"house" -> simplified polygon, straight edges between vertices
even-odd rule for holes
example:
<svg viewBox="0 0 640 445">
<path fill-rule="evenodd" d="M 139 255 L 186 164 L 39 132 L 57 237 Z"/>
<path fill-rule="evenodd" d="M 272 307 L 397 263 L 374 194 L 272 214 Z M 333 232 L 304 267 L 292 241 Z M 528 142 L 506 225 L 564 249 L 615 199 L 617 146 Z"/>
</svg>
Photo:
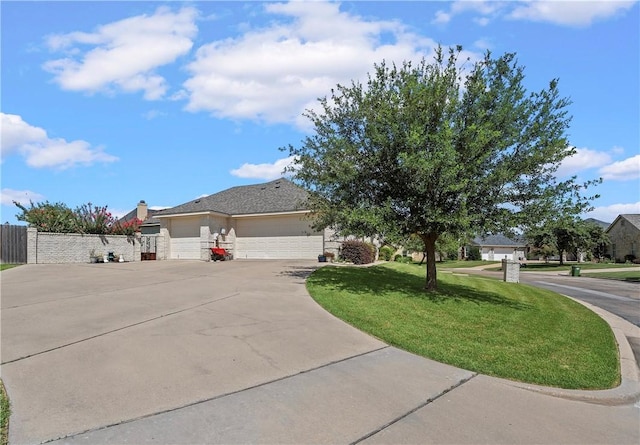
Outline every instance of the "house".
<svg viewBox="0 0 640 445">
<path fill-rule="evenodd" d="M 330 230 L 316 231 L 311 226 L 310 211 L 305 208 L 307 192 L 290 181 L 284 178 L 265 183 L 235 187 L 170 208 L 155 213 L 154 218 L 159 221 L 162 241 L 159 245 L 158 259 L 190 259 L 209 260 L 211 247 L 223 247 L 237 259 L 315 259 L 330 247 L 332 242 Z"/>
<path fill-rule="evenodd" d="M 515 261 L 526 258 L 527 246 L 523 240 L 510 238 L 502 234 L 488 235 L 483 237 L 477 236 L 470 244 L 479 248 L 482 260 L 493 261 L 499 261 L 505 259 Z"/>
<path fill-rule="evenodd" d="M 148 206 L 144 200 L 140 200 L 136 208 L 131 211 L 118 220 L 122 223 L 126 223 L 136 218 L 143 222 L 140 226 L 141 233 L 145 235 L 150 234 L 156 234 L 160 232 L 160 221 L 153 216 L 160 210 L 149 209 Z"/>
<path fill-rule="evenodd" d="M 605 231 L 609 236 L 611 243 L 608 247 L 608 254 L 615 262 L 624 262 L 627 260 L 632 260 L 638 258 L 638 249 L 640 245 L 640 214 L 620 214 Z"/>
</svg>

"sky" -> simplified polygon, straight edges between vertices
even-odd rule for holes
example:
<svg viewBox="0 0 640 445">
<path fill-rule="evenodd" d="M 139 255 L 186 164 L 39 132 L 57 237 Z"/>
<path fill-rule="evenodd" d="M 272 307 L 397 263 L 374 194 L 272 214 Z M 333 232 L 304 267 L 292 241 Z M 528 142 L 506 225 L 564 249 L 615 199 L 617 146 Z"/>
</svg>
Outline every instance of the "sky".
<svg viewBox="0 0 640 445">
<path fill-rule="evenodd" d="M 0 170 L 1 196 L 0 221 L 15 224 L 19 210 L 12 202 L 61 202 L 73 208 L 88 202 L 109 208 L 115 215 L 125 215 L 142 199 L 152 208 L 170 207 L 238 185 L 253 184 L 278 178 L 291 159 L 279 148 L 298 144 L 313 131 L 303 111 L 318 108 L 318 98 L 327 96 L 335 85 L 364 79 L 376 64 L 433 58 L 434 47 L 462 45 L 467 56 L 476 61 L 488 50 L 496 56 L 513 51 L 525 69 L 525 87 L 537 92 L 557 78 L 561 95 L 570 98 L 571 125 L 567 135 L 577 154 L 565 160 L 558 171 L 559 179 L 576 175 L 580 181 L 603 177 L 603 183 L 592 190 L 602 196 L 593 202 L 594 210 L 582 216 L 612 222 L 618 214 L 640 213 L 640 22 L 639 2 L 592 1 L 446 2 L 411 1 L 187 2 L 119 1 L 107 2 L 5 1 L 0 2 L 1 38 L 1 159 Z"/>
</svg>

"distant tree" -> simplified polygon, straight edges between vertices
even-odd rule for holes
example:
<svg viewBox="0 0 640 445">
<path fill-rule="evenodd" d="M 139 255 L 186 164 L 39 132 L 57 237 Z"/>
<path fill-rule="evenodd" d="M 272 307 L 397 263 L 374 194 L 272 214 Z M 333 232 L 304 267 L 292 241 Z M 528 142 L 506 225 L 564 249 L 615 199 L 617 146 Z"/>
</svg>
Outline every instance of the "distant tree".
<svg viewBox="0 0 640 445">
<path fill-rule="evenodd" d="M 440 236 L 436 242 L 435 248 L 440 257 L 441 261 L 449 260 L 453 260 L 457 259 L 460 245 L 458 238 L 448 233 L 445 233 Z"/>
<path fill-rule="evenodd" d="M 425 290 L 434 291 L 437 287 L 435 254 L 437 241 L 444 233 L 455 237 L 473 230 L 485 233 L 504 232 L 534 224 L 553 212 L 576 214 L 589 207 L 589 198 L 583 196 L 584 189 L 593 183 L 577 184 L 574 179 L 558 181 L 554 174 L 563 159 L 575 153 L 565 136 L 570 120 L 566 109 L 570 102 L 559 94 L 557 80 L 552 80 L 547 89 L 528 94 L 523 84 L 524 68 L 518 65 L 514 53 L 493 58 L 490 53 L 472 66 L 459 60 L 462 49 L 458 47 L 447 52 L 438 47 L 433 62 L 405 63 L 399 67 L 382 63 L 376 66 L 365 85 L 355 81 L 349 86 L 339 85 L 320 101 L 321 110 L 305 112 L 316 130 L 297 147 L 289 146 L 288 151 L 296 160 L 290 170 L 295 180 L 310 192 L 309 205 L 314 212 L 316 228 L 332 226 L 342 233 L 415 235 L 421 240 L 427 259 Z"/>
<path fill-rule="evenodd" d="M 534 247 L 540 251 L 546 251 L 547 256 L 550 252 L 559 254 L 560 260 L 560 264 L 563 265 L 565 253 L 570 253 L 579 258 L 580 253 L 596 249 L 599 243 L 606 243 L 606 236 L 602 228 L 594 224 L 586 222 L 578 218 L 562 217 L 548 222 L 543 226 L 529 230 L 528 238 Z"/>
<path fill-rule="evenodd" d="M 589 240 L 589 244 L 588 248 L 593 256 L 599 260 L 601 260 L 605 255 L 607 250 L 607 246 L 611 244 L 611 242 L 607 233 L 605 233 L 605 229 L 599 225 L 591 222 L 592 223 L 586 223 L 586 229 L 588 234 Z"/>
</svg>

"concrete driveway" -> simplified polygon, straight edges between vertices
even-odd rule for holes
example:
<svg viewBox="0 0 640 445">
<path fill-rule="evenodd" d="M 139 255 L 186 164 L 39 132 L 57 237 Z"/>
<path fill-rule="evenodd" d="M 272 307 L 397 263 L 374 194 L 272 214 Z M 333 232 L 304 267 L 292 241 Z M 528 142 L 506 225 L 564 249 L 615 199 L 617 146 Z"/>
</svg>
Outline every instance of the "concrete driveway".
<svg viewBox="0 0 640 445">
<path fill-rule="evenodd" d="M 22 266 L 2 272 L 2 376 L 12 402 L 10 443 L 105 443 L 414 443 L 418 442 L 515 443 L 637 443 L 640 435 L 637 428 L 638 409 L 628 402 L 612 407 L 583 403 L 532 392 L 500 379 L 494 379 L 427 360 L 390 347 L 331 316 L 313 302 L 305 290 L 304 279 L 318 264 L 314 262 L 272 261 L 189 262 L 163 261 L 142 263 Z"/>
</svg>

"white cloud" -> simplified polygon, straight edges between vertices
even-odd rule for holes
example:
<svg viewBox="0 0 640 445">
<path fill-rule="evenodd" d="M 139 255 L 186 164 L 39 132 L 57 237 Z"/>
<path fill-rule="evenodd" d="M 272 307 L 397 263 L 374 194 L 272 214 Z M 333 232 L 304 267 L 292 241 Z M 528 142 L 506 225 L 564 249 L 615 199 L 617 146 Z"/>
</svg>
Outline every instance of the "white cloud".
<svg viewBox="0 0 640 445">
<path fill-rule="evenodd" d="M 161 117 L 167 116 L 167 114 L 168 113 L 157 110 L 150 110 L 142 114 L 143 117 L 148 120 L 152 120 L 156 118 Z"/>
<path fill-rule="evenodd" d="M 566 158 L 562 161 L 556 173 L 557 178 L 562 178 L 571 176 L 588 169 L 601 167 L 611 162 L 611 158 L 609 154 L 586 148 L 576 148 L 576 154 Z"/>
<path fill-rule="evenodd" d="M 613 222 L 618 215 L 623 214 L 640 214 L 640 201 L 633 203 L 627 203 L 615 204 L 607 206 L 597 207 L 592 211 L 585 214 L 585 218 L 593 218 L 609 223 Z"/>
<path fill-rule="evenodd" d="M 603 20 L 624 13 L 634 5 L 637 1 L 582 1 L 578 0 L 554 1 L 527 0 L 507 2 L 472 0 L 462 0 L 451 3 L 449 11 L 441 10 L 437 11 L 432 23 L 441 24 L 450 22 L 454 16 L 465 13 L 473 13 L 479 15 L 473 19 L 479 26 L 485 26 L 492 20 L 499 18 L 515 20 L 522 20 L 551 23 L 564 26 L 587 26 L 597 20 Z"/>
<path fill-rule="evenodd" d="M 508 17 L 514 19 L 548 22 L 560 25 L 577 26 L 587 26 L 597 20 L 605 19 L 627 11 L 634 5 L 635 1 L 525 1 L 512 4 L 516 7 L 509 13 Z"/>
<path fill-rule="evenodd" d="M 459 0 L 451 3 L 449 11 L 440 10 L 436 12 L 436 15 L 432 23 L 441 24 L 448 23 L 456 15 L 468 12 L 478 13 L 481 17 L 477 17 L 473 20 L 480 26 L 486 26 L 499 12 L 505 6 L 503 2 L 474 0 Z"/>
<path fill-rule="evenodd" d="M 87 166 L 97 162 L 107 163 L 117 161 L 117 157 L 108 154 L 100 147 L 92 147 L 87 141 L 79 140 L 69 142 L 61 138 L 49 138 L 45 130 L 41 128 L 32 126 L 27 123 L 19 115 L 0 113 L 0 120 L 2 129 L 0 143 L 2 150 L 2 159 L 11 154 L 17 153 L 23 156 L 29 166 L 37 168 L 51 167 L 64 169 L 78 165 L 83 165 Z"/>
<path fill-rule="evenodd" d="M 291 156 L 286 158 L 280 159 L 271 164 L 267 163 L 259 164 L 244 163 L 240 168 L 229 171 L 233 175 L 242 178 L 248 178 L 270 180 L 279 178 L 283 176 L 284 169 L 289 166 L 294 162 L 295 157 Z"/>
<path fill-rule="evenodd" d="M 37 202 L 44 200 L 44 196 L 38 193 L 28 190 L 16 190 L 8 188 L 2 188 L 0 195 L 0 200 L 2 205 L 13 206 L 13 202 L 15 201 L 23 205 L 29 205 L 30 201 Z"/>
<path fill-rule="evenodd" d="M 312 2 L 294 2 L 283 4 L 265 4 L 267 14 L 286 17 L 287 21 L 271 21 L 268 27 L 248 30 L 243 36 L 212 42 L 197 49 L 195 60 L 187 68 L 193 76 L 182 85 L 190 98 L 186 107 L 190 111 L 207 111 L 218 117 L 261 120 L 267 122 L 295 122 L 302 112 L 317 102 L 317 98 L 325 96 L 338 83 L 349 83 L 351 79 L 363 78 L 373 69 L 373 65 L 383 60 L 400 63 L 404 60 L 418 60 L 424 55 L 428 58 L 436 42 L 419 37 L 407 30 L 405 26 L 395 21 L 368 21 L 341 11 L 338 3 Z"/>
<path fill-rule="evenodd" d="M 605 166 L 600 169 L 600 173 L 604 179 L 611 180 L 616 180 L 620 181 L 631 180 L 640 178 L 640 155 L 636 155 L 634 156 Z"/>
<path fill-rule="evenodd" d="M 186 7 L 175 13 L 166 7 L 159 7 L 153 15 L 140 15 L 100 26 L 92 33 L 78 32 L 49 36 L 47 40 L 48 46 L 55 51 L 65 51 L 66 57 L 49 61 L 44 64 L 44 69 L 55 74 L 54 80 L 65 90 L 90 92 L 107 91 L 121 91 L 128 92 L 143 91 L 145 99 L 154 100 L 163 97 L 168 88 L 165 79 L 153 72 L 156 68 L 175 61 L 178 57 L 187 54 L 193 46 L 192 40 L 198 31 L 195 23 L 198 13 L 194 8 Z M 80 47 L 87 45 L 94 47 L 88 50 Z"/>
</svg>

